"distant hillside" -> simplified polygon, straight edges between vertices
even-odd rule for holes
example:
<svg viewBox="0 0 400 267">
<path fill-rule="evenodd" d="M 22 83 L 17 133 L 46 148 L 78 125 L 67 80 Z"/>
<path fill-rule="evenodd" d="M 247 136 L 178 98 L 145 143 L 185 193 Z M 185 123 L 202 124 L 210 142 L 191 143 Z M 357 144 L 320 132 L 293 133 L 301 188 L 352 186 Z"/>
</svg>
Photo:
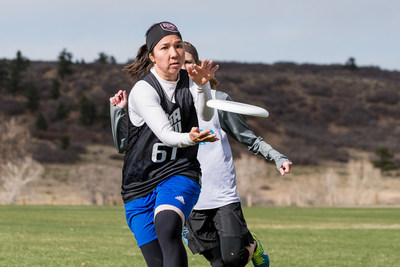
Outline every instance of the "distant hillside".
<svg viewBox="0 0 400 267">
<path fill-rule="evenodd" d="M 348 148 L 355 149 L 372 153 L 377 146 L 386 146 L 395 156 L 395 160 L 400 163 L 400 72 L 385 71 L 372 67 L 350 70 L 341 65 L 299 65 L 291 63 L 261 64 L 246 64 L 231 62 L 219 62 L 220 68 L 215 75 L 219 82 L 219 90 L 226 92 L 235 100 L 262 106 L 270 112 L 270 118 L 246 117 L 255 132 L 297 164 L 318 164 L 324 161 L 334 161 L 345 162 L 349 160 Z M 15 118 L 26 127 L 33 139 L 24 147 L 33 154 L 34 159 L 40 162 L 69 162 L 78 161 L 87 144 L 100 144 L 113 145 L 109 123 L 109 98 L 120 89 L 128 90 L 133 86 L 122 70 L 123 65 L 94 63 L 90 64 L 73 64 L 72 73 L 61 79 L 57 72 L 57 62 L 32 62 L 22 74 L 20 91 L 9 93 L 2 85 L 0 103 L 0 118 L 5 121 Z M 39 107 L 32 111 L 26 107 L 26 88 L 33 85 L 38 91 Z M 88 104 L 88 111 L 95 109 L 95 115 L 91 118 L 81 118 L 82 103 Z M 235 144 L 232 148 L 238 158 L 245 149 Z M 59 97 L 54 92 L 56 86 L 59 81 Z M 48 128 L 40 126 L 43 118 Z M 8 153 L 3 145 L 2 156 Z"/>
</svg>

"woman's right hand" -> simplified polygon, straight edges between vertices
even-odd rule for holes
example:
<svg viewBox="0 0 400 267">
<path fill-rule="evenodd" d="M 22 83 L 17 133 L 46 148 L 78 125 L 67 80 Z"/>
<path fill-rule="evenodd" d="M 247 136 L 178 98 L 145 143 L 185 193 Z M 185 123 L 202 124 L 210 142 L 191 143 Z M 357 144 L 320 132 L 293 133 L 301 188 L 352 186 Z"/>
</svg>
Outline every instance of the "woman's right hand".
<svg viewBox="0 0 400 267">
<path fill-rule="evenodd" d="M 126 91 L 119 90 L 119 91 L 115 96 L 110 98 L 110 103 L 115 106 L 117 106 L 121 108 L 123 108 L 127 105 L 128 101 L 126 93 Z"/>
<path fill-rule="evenodd" d="M 196 142 L 197 144 L 201 142 L 214 142 L 219 140 L 220 139 L 216 137 L 216 134 L 211 134 L 211 130 L 207 130 L 199 131 L 199 128 L 197 127 L 192 127 L 191 131 L 190 131 L 189 135 L 192 141 Z"/>
<path fill-rule="evenodd" d="M 203 60 L 200 66 L 199 66 L 195 64 L 192 66 L 188 66 L 186 70 L 187 70 L 189 76 L 192 81 L 199 85 L 203 85 L 209 81 L 213 76 L 214 78 L 214 73 L 218 70 L 219 66 L 219 65 L 212 67 L 214 61 L 210 60 L 207 64 L 207 60 Z"/>
</svg>

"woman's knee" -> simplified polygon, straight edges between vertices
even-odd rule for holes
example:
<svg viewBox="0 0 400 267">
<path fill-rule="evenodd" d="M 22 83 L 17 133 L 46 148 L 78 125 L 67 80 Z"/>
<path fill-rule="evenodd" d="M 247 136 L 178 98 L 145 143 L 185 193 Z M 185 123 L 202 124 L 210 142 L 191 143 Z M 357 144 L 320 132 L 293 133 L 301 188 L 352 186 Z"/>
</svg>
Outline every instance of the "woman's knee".
<svg viewBox="0 0 400 267">
<path fill-rule="evenodd" d="M 182 227 L 182 223 L 180 215 L 174 211 L 170 210 L 164 210 L 159 212 L 158 212 L 156 216 L 155 217 L 155 228 L 157 235 L 158 239 L 167 239 L 176 238 L 181 236 Z"/>
</svg>

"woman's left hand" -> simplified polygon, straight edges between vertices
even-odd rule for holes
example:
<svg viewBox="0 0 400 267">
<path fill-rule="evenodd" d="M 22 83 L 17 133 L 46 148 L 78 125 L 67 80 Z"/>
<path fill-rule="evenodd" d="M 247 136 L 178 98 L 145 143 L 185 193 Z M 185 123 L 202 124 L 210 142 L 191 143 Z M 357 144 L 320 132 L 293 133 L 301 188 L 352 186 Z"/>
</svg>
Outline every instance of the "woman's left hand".
<svg viewBox="0 0 400 267">
<path fill-rule="evenodd" d="M 187 69 L 190 79 L 197 84 L 202 85 L 206 84 L 213 76 L 216 71 L 218 70 L 219 66 L 220 65 L 217 65 L 212 68 L 213 62 L 211 59 L 207 64 L 207 60 L 203 60 L 200 67 L 199 65 L 188 66 Z"/>
<path fill-rule="evenodd" d="M 198 143 L 203 142 L 214 142 L 219 140 L 220 139 L 216 137 L 216 134 L 212 134 L 211 131 L 212 130 L 208 130 L 200 131 L 198 127 L 192 127 L 192 128 L 189 134 L 191 140 L 198 144 Z"/>
</svg>

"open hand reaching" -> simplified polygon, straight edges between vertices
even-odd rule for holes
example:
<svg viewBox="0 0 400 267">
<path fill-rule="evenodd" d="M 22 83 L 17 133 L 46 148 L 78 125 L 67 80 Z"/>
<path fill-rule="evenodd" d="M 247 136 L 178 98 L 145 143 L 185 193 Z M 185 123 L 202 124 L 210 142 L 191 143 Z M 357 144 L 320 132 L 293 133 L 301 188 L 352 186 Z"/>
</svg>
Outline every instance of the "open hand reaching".
<svg viewBox="0 0 400 267">
<path fill-rule="evenodd" d="M 202 85 L 206 83 L 213 77 L 214 73 L 218 70 L 219 66 L 219 65 L 212 67 L 214 61 L 210 60 L 207 64 L 207 60 L 203 60 L 201 64 L 201 66 L 199 66 L 195 64 L 192 66 L 188 66 L 187 69 L 190 79 L 197 84 Z"/>
</svg>

